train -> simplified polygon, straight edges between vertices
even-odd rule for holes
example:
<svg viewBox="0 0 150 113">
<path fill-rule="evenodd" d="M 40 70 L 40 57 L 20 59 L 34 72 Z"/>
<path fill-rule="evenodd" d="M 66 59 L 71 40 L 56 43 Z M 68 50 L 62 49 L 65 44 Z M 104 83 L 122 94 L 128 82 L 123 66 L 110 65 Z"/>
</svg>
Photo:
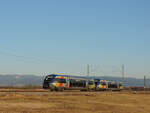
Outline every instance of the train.
<svg viewBox="0 0 150 113">
<path fill-rule="evenodd" d="M 44 89 L 49 89 L 51 91 L 57 91 L 72 90 L 89 91 L 105 91 L 109 90 L 114 91 L 119 91 L 123 90 L 123 86 L 122 83 L 119 83 L 115 81 L 110 81 L 104 80 L 100 78 L 91 77 L 81 76 L 62 75 L 53 74 L 49 74 L 51 75 L 47 75 L 44 79 L 43 86 Z"/>
</svg>

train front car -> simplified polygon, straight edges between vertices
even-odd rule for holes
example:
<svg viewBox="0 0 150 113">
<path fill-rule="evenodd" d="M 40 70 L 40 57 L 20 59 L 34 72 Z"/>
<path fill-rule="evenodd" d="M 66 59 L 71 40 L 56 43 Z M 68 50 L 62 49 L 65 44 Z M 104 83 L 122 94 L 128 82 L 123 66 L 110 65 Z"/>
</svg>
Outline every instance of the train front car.
<svg viewBox="0 0 150 113">
<path fill-rule="evenodd" d="M 100 83 L 98 87 L 100 91 L 104 91 L 107 90 L 107 85 L 106 80 L 100 80 Z"/>
<path fill-rule="evenodd" d="M 52 80 L 53 76 L 51 75 L 47 75 L 44 80 L 43 85 L 44 90 L 45 89 L 49 89 L 49 85 L 51 80 Z"/>
<path fill-rule="evenodd" d="M 43 88 L 46 89 L 50 89 L 52 91 L 63 91 L 67 86 L 67 77 L 59 75 L 49 75 L 47 76 L 46 76 L 43 84 Z"/>
<path fill-rule="evenodd" d="M 95 90 L 98 91 L 103 91 L 107 90 L 107 85 L 106 80 L 97 79 L 93 80 L 95 81 Z"/>
<path fill-rule="evenodd" d="M 99 86 L 101 91 L 103 91 L 107 90 L 108 86 L 107 88 L 107 84 L 106 80 L 102 80 L 101 79 L 100 84 Z"/>
</svg>

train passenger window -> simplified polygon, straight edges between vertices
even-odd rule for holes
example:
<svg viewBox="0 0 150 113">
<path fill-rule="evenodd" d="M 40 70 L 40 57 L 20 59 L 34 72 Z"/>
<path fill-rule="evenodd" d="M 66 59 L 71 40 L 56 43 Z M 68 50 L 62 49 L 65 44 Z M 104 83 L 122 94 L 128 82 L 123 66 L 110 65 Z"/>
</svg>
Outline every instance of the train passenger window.
<svg viewBox="0 0 150 113">
<path fill-rule="evenodd" d="M 85 80 L 81 80 L 80 83 L 79 87 L 86 87 L 86 81 Z"/>
<path fill-rule="evenodd" d="M 82 80 L 77 80 L 71 79 L 70 82 L 70 87 L 86 87 L 86 81 Z"/>
<path fill-rule="evenodd" d="M 76 81 L 72 79 L 70 79 L 70 87 L 75 87 L 76 85 Z"/>
<path fill-rule="evenodd" d="M 109 83 L 108 86 L 110 88 L 117 88 L 118 87 L 116 83 Z"/>
</svg>

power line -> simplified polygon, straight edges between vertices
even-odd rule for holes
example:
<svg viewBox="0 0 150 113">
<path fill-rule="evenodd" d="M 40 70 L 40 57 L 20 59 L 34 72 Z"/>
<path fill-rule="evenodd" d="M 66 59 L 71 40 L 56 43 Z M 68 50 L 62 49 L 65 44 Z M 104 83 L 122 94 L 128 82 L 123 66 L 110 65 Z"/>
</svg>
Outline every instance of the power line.
<svg viewBox="0 0 150 113">
<path fill-rule="evenodd" d="M 144 90 L 146 87 L 146 76 L 144 76 Z"/>
</svg>

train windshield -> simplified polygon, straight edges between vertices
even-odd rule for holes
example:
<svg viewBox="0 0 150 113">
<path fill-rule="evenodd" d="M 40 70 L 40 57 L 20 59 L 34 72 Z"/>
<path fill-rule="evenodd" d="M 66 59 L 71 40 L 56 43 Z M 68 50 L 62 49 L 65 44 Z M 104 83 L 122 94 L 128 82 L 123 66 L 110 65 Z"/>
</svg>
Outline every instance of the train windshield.
<svg viewBox="0 0 150 113">
<path fill-rule="evenodd" d="M 54 76 L 46 76 L 45 81 L 51 81 L 53 77 Z"/>
<path fill-rule="evenodd" d="M 62 83 L 66 83 L 66 79 L 62 79 L 56 78 L 54 82 Z"/>
<path fill-rule="evenodd" d="M 106 82 L 102 82 L 99 84 L 103 85 L 106 85 Z"/>
<path fill-rule="evenodd" d="M 119 85 L 119 86 L 123 86 L 120 82 Z"/>
<path fill-rule="evenodd" d="M 95 83 L 93 81 L 89 81 L 89 85 L 93 85 Z"/>
</svg>

